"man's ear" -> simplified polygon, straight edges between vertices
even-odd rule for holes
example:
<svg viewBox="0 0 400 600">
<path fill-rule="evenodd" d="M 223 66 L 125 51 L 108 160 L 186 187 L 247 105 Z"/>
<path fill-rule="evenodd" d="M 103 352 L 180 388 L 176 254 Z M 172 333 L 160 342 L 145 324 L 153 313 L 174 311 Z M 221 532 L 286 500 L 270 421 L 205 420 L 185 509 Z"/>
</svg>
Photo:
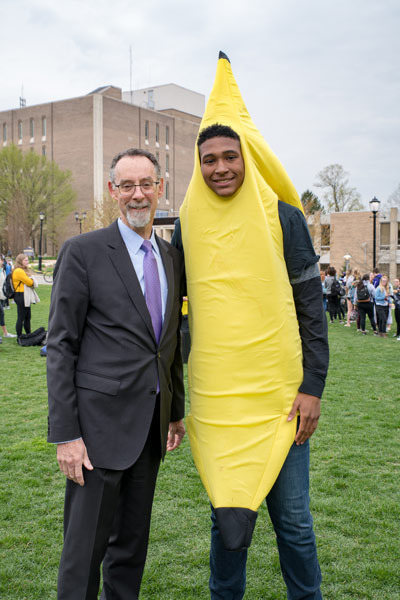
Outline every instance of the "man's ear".
<svg viewBox="0 0 400 600">
<path fill-rule="evenodd" d="M 108 181 L 108 190 L 111 196 L 115 199 L 116 192 L 116 188 L 114 188 L 112 182 L 110 181 Z"/>
<path fill-rule="evenodd" d="M 163 195 L 164 191 L 164 180 L 161 176 L 159 179 L 158 190 L 158 198 L 159 198 Z"/>
</svg>

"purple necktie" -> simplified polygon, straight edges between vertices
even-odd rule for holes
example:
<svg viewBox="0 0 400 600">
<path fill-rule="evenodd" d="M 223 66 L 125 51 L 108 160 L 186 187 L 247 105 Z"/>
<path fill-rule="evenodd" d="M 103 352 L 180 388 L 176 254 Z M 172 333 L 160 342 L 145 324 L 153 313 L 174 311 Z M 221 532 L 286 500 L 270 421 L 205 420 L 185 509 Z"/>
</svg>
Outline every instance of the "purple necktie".
<svg viewBox="0 0 400 600">
<path fill-rule="evenodd" d="M 162 313 L 161 290 L 160 282 L 156 259 L 153 254 L 151 242 L 148 240 L 144 240 L 141 247 L 145 254 L 143 261 L 143 268 L 145 287 L 145 299 L 151 317 L 153 328 L 157 342 L 159 341 L 162 327 Z"/>
</svg>

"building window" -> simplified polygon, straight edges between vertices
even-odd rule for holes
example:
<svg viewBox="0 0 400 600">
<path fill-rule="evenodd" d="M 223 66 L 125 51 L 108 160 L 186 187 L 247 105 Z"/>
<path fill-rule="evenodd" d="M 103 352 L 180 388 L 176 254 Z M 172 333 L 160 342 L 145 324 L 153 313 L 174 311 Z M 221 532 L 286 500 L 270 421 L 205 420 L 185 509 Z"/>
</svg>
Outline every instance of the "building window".
<svg viewBox="0 0 400 600">
<path fill-rule="evenodd" d="M 42 156 L 46 156 L 46 146 L 42 146 Z"/>
<path fill-rule="evenodd" d="M 398 239 L 397 244 L 400 249 L 400 223 L 398 223 Z"/>
<path fill-rule="evenodd" d="M 389 264 L 385 263 L 380 263 L 379 261 L 379 269 L 380 273 L 387 275 L 389 274 L 389 270 L 390 268 Z"/>
<path fill-rule="evenodd" d="M 147 101 L 148 108 L 153 109 L 154 109 L 155 106 L 154 101 L 154 90 L 148 90 Z"/>
<path fill-rule="evenodd" d="M 149 123 L 146 119 L 145 124 L 145 139 L 148 140 L 149 138 Z"/>
<path fill-rule="evenodd" d="M 169 202 L 169 182 L 166 182 L 165 191 L 165 198 L 168 204 Z"/>
<path fill-rule="evenodd" d="M 168 149 L 169 146 L 169 126 L 166 126 L 166 145 Z"/>
<path fill-rule="evenodd" d="M 30 141 L 33 142 L 34 140 L 34 120 L 32 117 L 30 120 Z"/>
<path fill-rule="evenodd" d="M 156 146 L 159 147 L 159 125 L 157 122 L 156 125 L 155 135 L 156 139 Z"/>
<path fill-rule="evenodd" d="M 42 141 L 44 141 L 46 140 L 47 132 L 47 121 L 46 117 L 42 117 Z"/>
<path fill-rule="evenodd" d="M 166 176 L 169 176 L 169 154 L 167 154 L 166 157 Z"/>
<path fill-rule="evenodd" d="M 321 227 L 321 249 L 328 250 L 330 249 L 330 225 L 326 224 L 322 224 Z"/>
<path fill-rule="evenodd" d="M 5 123 L 3 123 L 3 145 L 6 145 L 7 141 L 7 124 Z"/>
<path fill-rule="evenodd" d="M 380 247 L 383 248 L 387 247 L 386 248 L 390 247 L 390 223 L 381 223 L 380 226 Z"/>
</svg>

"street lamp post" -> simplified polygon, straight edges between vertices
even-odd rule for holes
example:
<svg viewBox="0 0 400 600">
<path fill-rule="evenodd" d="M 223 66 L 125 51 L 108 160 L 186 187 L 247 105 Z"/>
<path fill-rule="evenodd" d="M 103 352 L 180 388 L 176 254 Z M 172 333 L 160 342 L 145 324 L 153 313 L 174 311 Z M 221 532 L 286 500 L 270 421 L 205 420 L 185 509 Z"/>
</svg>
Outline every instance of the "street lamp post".
<svg viewBox="0 0 400 600">
<path fill-rule="evenodd" d="M 373 268 L 377 267 L 376 266 L 376 216 L 380 206 L 380 202 L 375 196 L 369 203 L 370 209 L 373 214 Z"/>
<path fill-rule="evenodd" d="M 345 262 L 345 270 L 348 271 L 349 269 L 349 262 L 352 257 L 350 254 L 345 254 L 343 258 L 344 258 Z"/>
<path fill-rule="evenodd" d="M 86 219 L 87 215 L 86 211 L 84 211 L 80 214 L 77 212 L 74 213 L 75 219 L 77 223 L 79 223 L 80 230 L 80 234 L 82 234 L 82 222 Z"/>
<path fill-rule="evenodd" d="M 39 214 L 40 222 L 40 227 L 39 248 L 39 257 L 38 270 L 41 271 L 42 269 L 42 248 L 43 228 L 43 222 L 45 218 L 45 214 L 42 210 Z"/>
</svg>

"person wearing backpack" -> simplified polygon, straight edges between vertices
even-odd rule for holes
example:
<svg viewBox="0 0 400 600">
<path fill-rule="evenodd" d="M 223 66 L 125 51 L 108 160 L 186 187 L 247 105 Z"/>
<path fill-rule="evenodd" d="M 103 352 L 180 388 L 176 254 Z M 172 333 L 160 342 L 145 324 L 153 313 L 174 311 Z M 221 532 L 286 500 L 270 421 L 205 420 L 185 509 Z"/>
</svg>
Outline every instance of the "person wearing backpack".
<svg viewBox="0 0 400 600">
<path fill-rule="evenodd" d="M 332 325 L 339 314 L 339 316 L 341 325 L 343 322 L 341 316 L 340 304 L 341 292 L 341 287 L 340 283 L 336 277 L 336 270 L 334 267 L 330 266 L 327 271 L 327 274 L 324 281 L 324 288 L 325 288 L 328 305 L 328 311 L 330 315 L 330 322 Z"/>
<path fill-rule="evenodd" d="M 373 299 L 375 295 L 375 289 L 369 280 L 369 274 L 365 274 L 357 285 L 355 290 L 354 301 L 357 305 L 360 316 L 360 323 L 361 333 L 364 335 L 368 334 L 365 328 L 366 320 L 366 315 L 368 315 L 371 326 L 374 331 L 374 335 L 378 335 L 374 314 L 374 308 Z"/>
<path fill-rule="evenodd" d="M 17 306 L 17 312 L 16 333 L 19 338 L 22 334 L 22 328 L 24 328 L 26 334 L 31 333 L 31 306 L 25 306 L 24 293 L 25 285 L 33 289 L 34 281 L 31 276 L 31 272 L 29 268 L 29 259 L 25 254 L 20 254 L 16 257 L 15 266 L 12 272 L 12 281 L 15 291 L 14 300 Z"/>
</svg>

